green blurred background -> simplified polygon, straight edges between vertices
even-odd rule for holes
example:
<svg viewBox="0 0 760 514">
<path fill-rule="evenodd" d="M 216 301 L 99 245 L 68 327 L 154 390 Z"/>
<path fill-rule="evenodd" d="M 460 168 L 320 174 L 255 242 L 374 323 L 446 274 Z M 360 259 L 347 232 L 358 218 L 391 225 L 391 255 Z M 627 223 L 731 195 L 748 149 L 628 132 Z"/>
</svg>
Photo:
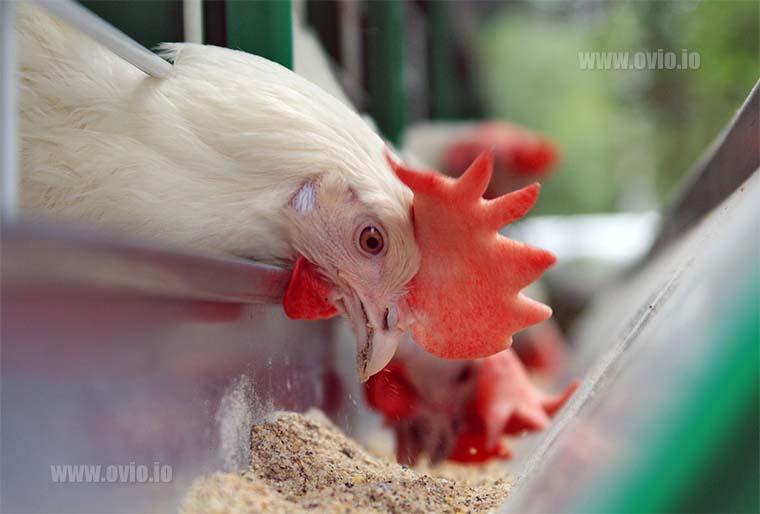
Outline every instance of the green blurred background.
<svg viewBox="0 0 760 514">
<path fill-rule="evenodd" d="M 546 184 L 534 214 L 566 214 L 582 212 L 639 211 L 662 207 L 677 191 L 677 184 L 701 154 L 728 123 L 760 75 L 760 1 L 688 1 L 570 2 L 540 0 L 503 4 L 480 18 L 469 52 L 476 59 L 474 83 L 478 86 L 485 116 L 503 118 L 543 132 L 553 138 L 562 149 L 563 161 Z M 680 55 L 683 48 L 701 55 L 699 70 L 581 70 L 578 52 L 653 52 L 660 49 Z"/>
</svg>

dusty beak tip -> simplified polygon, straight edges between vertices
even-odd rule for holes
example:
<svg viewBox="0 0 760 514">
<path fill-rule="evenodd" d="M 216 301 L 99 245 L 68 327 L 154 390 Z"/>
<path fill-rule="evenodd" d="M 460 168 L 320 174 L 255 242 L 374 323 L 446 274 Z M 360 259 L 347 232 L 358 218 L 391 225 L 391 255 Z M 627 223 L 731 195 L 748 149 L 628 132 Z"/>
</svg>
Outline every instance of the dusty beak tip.
<svg viewBox="0 0 760 514">
<path fill-rule="evenodd" d="M 393 353 L 389 355 L 373 355 L 358 363 L 358 370 L 359 381 L 362 383 L 366 382 L 369 378 L 382 370 L 390 361 L 392 359 Z"/>
</svg>

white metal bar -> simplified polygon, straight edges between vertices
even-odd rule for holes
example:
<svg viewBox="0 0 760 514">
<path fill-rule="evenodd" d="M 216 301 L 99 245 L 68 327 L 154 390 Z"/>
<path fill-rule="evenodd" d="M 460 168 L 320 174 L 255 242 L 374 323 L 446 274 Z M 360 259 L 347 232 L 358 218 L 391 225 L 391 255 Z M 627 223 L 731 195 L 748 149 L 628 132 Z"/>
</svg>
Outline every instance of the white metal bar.
<svg viewBox="0 0 760 514">
<path fill-rule="evenodd" d="M 183 0 L 183 18 L 184 38 L 186 42 L 203 44 L 203 25 L 202 0 Z"/>
<path fill-rule="evenodd" d="M 345 0 L 340 5 L 340 21 L 342 29 L 341 34 L 341 50 L 343 58 L 343 66 L 350 77 L 360 82 L 363 75 L 361 26 L 362 4 L 354 0 Z"/>
<path fill-rule="evenodd" d="M 144 47 L 84 7 L 72 0 L 38 0 L 38 4 L 63 21 L 79 30 L 107 48 L 123 59 L 149 75 L 159 78 L 167 76 L 171 71 L 172 65 L 154 53 Z"/>
<path fill-rule="evenodd" d="M 0 72 L 0 144 L 0 162 L 2 178 L 2 215 L 5 220 L 14 219 L 17 208 L 18 185 L 17 108 L 17 83 L 15 46 L 14 12 L 14 2 L 6 1 L 0 1 Z"/>
</svg>

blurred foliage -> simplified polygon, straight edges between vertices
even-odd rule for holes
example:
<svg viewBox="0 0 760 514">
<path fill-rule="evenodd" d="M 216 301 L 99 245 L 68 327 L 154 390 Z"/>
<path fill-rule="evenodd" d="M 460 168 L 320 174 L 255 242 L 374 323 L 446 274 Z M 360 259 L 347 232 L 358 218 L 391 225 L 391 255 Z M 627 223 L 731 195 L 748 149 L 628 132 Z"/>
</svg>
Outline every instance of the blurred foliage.
<svg viewBox="0 0 760 514">
<path fill-rule="evenodd" d="M 483 23 L 476 45 L 479 79 L 488 116 L 504 118 L 541 131 L 555 139 L 562 149 L 563 159 L 554 176 L 547 180 L 536 213 L 562 213 L 656 209 L 677 192 L 679 181 L 730 120 L 760 76 L 760 1 L 726 0 L 698 1 L 652 1 L 603 2 L 589 1 L 561 2 L 538 1 L 507 4 Z M 581 70 L 578 52 L 631 52 L 655 52 L 659 49 L 675 52 L 679 59 L 683 49 L 700 54 L 699 70 Z"/>
</svg>

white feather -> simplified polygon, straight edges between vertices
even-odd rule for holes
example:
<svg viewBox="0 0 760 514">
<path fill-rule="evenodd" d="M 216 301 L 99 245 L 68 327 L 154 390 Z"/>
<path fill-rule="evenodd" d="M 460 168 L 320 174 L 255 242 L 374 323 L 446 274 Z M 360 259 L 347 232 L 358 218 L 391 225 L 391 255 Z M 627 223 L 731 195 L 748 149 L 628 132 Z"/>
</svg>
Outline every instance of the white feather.
<svg viewBox="0 0 760 514">
<path fill-rule="evenodd" d="M 303 215 L 307 214 L 315 208 L 316 202 L 316 188 L 314 182 L 308 181 L 301 186 L 292 200 L 291 204 L 298 214 Z"/>
</svg>

